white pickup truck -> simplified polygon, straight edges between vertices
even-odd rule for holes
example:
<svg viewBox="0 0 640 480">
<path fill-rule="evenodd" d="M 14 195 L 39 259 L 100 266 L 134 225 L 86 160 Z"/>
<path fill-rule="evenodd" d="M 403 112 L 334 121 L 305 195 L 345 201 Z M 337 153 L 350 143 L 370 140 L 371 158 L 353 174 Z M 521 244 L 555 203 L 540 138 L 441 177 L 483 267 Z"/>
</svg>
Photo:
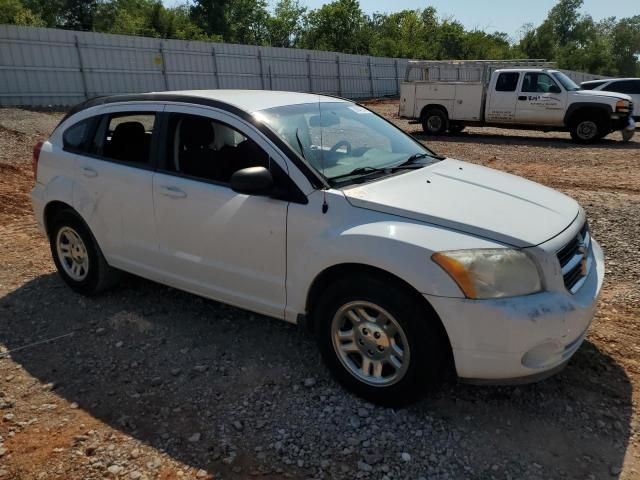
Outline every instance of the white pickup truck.
<svg viewBox="0 0 640 480">
<path fill-rule="evenodd" d="M 553 68 L 553 64 L 536 60 L 507 62 L 473 61 L 445 62 L 409 61 L 404 81 L 401 85 L 399 115 L 422 124 L 425 133 L 435 135 L 460 132 L 467 126 L 497 126 L 505 128 L 521 128 L 548 131 L 569 131 L 574 141 L 581 143 L 594 142 L 617 130 L 623 131 L 623 140 L 629 140 L 635 132 L 635 123 L 630 116 L 633 106 L 631 97 L 625 94 L 580 89 L 566 74 Z"/>
</svg>

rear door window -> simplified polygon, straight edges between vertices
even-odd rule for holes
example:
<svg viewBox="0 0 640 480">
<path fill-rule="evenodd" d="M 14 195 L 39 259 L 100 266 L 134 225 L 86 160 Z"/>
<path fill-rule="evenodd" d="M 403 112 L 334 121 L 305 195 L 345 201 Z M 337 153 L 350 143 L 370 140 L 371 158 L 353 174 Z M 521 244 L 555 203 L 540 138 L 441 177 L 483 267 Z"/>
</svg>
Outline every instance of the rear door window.
<svg viewBox="0 0 640 480">
<path fill-rule="evenodd" d="M 513 92 L 516 90 L 519 78 L 519 72 L 502 72 L 498 77 L 496 84 L 496 91 L 505 92 Z"/>
<path fill-rule="evenodd" d="M 128 112 L 105 115 L 96 131 L 91 147 L 91 153 L 104 159 L 141 166 L 151 164 L 150 158 L 151 142 L 156 122 L 156 114 L 147 112 Z"/>
<path fill-rule="evenodd" d="M 640 80 L 625 80 L 621 81 L 612 82 L 601 90 L 619 93 L 630 94 L 640 94 Z"/>
</svg>

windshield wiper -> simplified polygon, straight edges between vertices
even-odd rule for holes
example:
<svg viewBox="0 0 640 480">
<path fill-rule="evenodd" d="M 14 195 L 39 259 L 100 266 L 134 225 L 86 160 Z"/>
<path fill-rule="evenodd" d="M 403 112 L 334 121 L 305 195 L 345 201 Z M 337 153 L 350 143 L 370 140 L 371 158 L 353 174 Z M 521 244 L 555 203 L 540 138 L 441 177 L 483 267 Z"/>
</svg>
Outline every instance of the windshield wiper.
<svg viewBox="0 0 640 480">
<path fill-rule="evenodd" d="M 382 167 L 372 167 L 368 166 L 356 168 L 347 173 L 331 177 L 328 179 L 331 181 L 352 176 L 361 175 L 359 176 L 374 174 L 378 173 L 385 174 L 389 174 L 394 172 L 397 170 L 412 170 L 422 168 L 422 165 L 400 164 L 402 165 L 398 165 L 381 168 Z"/>
<path fill-rule="evenodd" d="M 446 157 L 440 155 L 424 152 L 426 153 L 418 153 L 411 155 L 408 159 L 401 163 L 396 166 L 397 167 L 412 165 L 418 160 L 423 158 L 430 157 L 439 160 L 444 160 Z"/>
</svg>

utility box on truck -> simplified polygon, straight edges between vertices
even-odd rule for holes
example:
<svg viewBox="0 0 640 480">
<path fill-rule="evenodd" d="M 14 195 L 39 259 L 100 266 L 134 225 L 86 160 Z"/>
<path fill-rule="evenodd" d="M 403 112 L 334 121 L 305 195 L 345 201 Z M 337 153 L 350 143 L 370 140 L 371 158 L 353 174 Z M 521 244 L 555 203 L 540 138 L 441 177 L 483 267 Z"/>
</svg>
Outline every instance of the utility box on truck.
<svg viewBox="0 0 640 480">
<path fill-rule="evenodd" d="M 582 90 L 563 72 L 554 68 L 553 63 L 537 59 L 527 60 L 483 61 L 409 61 L 400 92 L 399 116 L 421 123 L 426 134 L 458 133 L 468 125 L 481 126 L 490 125 L 511 128 L 570 131 L 574 140 L 585 143 L 597 140 L 616 130 L 623 130 L 623 137 L 628 140 L 633 134 L 635 126 L 629 115 L 632 108 L 631 98 L 627 95 Z"/>
</svg>

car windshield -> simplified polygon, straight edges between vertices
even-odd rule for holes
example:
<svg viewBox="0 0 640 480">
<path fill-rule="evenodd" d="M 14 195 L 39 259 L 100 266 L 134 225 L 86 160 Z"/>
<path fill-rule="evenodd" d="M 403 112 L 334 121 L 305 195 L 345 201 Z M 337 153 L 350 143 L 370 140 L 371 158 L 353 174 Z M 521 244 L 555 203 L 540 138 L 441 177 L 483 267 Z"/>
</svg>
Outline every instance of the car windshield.
<svg viewBox="0 0 640 480">
<path fill-rule="evenodd" d="M 262 110 L 254 113 L 254 117 L 270 126 L 290 147 L 304 157 L 309 164 L 333 184 L 339 179 L 341 184 L 369 177 L 373 177 L 372 173 L 391 173 L 385 171 L 408 161 L 423 164 L 434 162 L 439 157 L 394 126 L 365 108 L 349 102 L 320 102 L 306 104 L 288 105 Z"/>
<path fill-rule="evenodd" d="M 557 81 L 559 81 L 567 91 L 575 91 L 580 90 L 580 87 L 570 78 L 565 74 L 561 72 L 553 72 L 553 75 Z"/>
</svg>

